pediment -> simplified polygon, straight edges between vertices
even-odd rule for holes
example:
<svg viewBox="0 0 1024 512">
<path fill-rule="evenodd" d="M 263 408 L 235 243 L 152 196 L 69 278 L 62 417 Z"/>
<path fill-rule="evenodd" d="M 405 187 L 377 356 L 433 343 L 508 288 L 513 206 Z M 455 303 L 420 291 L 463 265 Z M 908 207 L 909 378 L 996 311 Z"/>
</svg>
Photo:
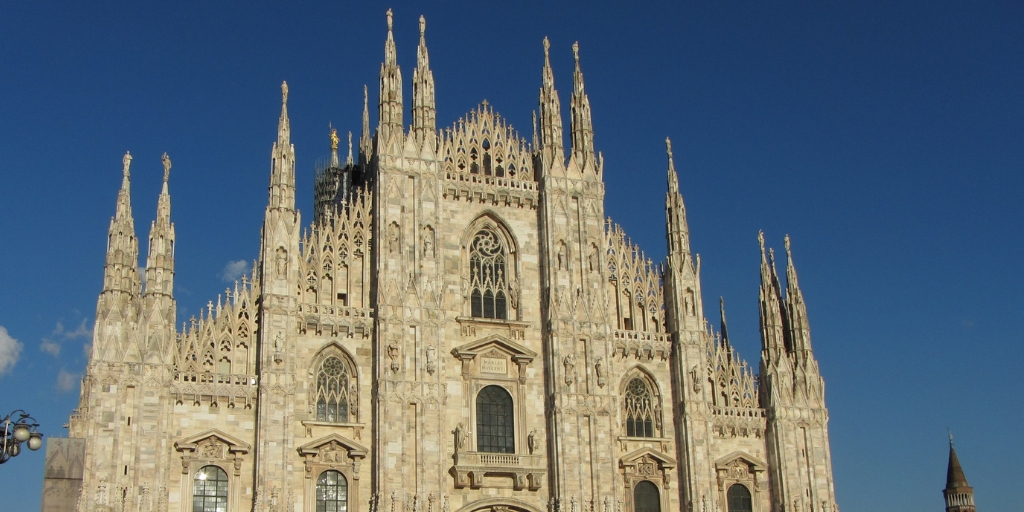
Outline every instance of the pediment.
<svg viewBox="0 0 1024 512">
<path fill-rule="evenodd" d="M 320 453 L 322 449 L 338 446 L 347 451 L 349 457 L 355 459 L 360 459 L 365 457 L 368 452 L 367 448 L 345 437 L 335 433 L 322 437 L 298 447 L 299 454 L 305 456 L 314 456 Z"/>
<path fill-rule="evenodd" d="M 457 347 L 452 350 L 452 354 L 458 358 L 465 360 L 474 358 L 478 355 L 490 349 L 496 349 L 508 354 L 517 362 L 521 362 L 530 363 L 537 355 L 537 353 L 517 343 L 506 337 L 498 335 L 493 335 Z"/>
<path fill-rule="evenodd" d="M 630 466 L 638 464 L 646 459 L 653 460 L 657 462 L 663 469 L 673 469 L 676 465 L 676 460 L 665 453 L 646 447 L 631 452 L 620 459 L 620 465 L 625 466 Z"/>
<path fill-rule="evenodd" d="M 211 429 L 177 441 L 174 444 L 176 451 L 187 451 L 194 452 L 198 446 L 210 439 L 214 439 L 228 447 L 229 452 L 234 453 L 248 453 L 251 448 L 249 444 L 238 439 L 217 429 Z"/>
<path fill-rule="evenodd" d="M 742 451 L 735 451 L 715 461 L 715 465 L 716 469 L 726 469 L 730 467 L 735 467 L 739 464 L 746 465 L 755 471 L 765 471 L 767 467 L 765 463 Z"/>
</svg>

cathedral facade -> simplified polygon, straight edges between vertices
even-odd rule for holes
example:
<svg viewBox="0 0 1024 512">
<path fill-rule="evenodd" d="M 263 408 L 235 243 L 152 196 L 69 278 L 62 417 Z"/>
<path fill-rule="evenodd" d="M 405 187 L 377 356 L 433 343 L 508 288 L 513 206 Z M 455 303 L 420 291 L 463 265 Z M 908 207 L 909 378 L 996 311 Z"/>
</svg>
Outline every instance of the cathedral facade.
<svg viewBox="0 0 1024 512">
<path fill-rule="evenodd" d="M 685 210 L 668 144 L 666 209 L 667 261 L 655 265 L 605 216 L 603 160 L 594 147 L 591 114 L 576 46 L 568 141 L 563 142 L 563 122 L 546 40 L 539 103 L 532 142 L 521 137 L 485 101 L 449 128 L 439 130 L 422 17 L 408 130 L 390 11 L 379 88 L 379 123 L 372 132 L 365 96 L 361 136 L 345 158 L 338 155 L 339 138 L 332 132 L 332 156 L 316 174 L 313 221 L 306 225 L 295 207 L 295 148 L 291 145 L 286 84 L 270 166 L 270 183 L 259 254 L 251 273 L 179 330 L 173 291 L 175 235 L 168 184 L 171 161 L 164 156 L 164 181 L 143 267 L 139 265 L 139 248 L 130 201 L 130 154 L 123 159 L 123 179 L 110 229 L 90 359 L 68 435 L 47 463 L 43 510 L 174 512 L 349 512 L 834 512 L 835 503 L 823 383 L 811 346 L 806 310 L 787 240 L 784 288 L 772 252 L 761 239 L 761 362 L 756 372 L 730 346 L 723 309 L 720 329 L 709 327 L 701 291 L 700 259 L 692 254 Z"/>
</svg>

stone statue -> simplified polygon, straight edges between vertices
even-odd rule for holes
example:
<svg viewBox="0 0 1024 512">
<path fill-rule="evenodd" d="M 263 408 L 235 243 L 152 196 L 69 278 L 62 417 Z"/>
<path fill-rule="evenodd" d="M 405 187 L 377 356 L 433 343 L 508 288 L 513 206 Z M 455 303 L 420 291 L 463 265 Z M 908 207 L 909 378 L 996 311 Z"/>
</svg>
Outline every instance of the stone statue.
<svg viewBox="0 0 1024 512">
<path fill-rule="evenodd" d="M 166 151 L 162 156 L 162 161 L 164 170 L 163 181 L 167 182 L 169 178 L 169 172 L 171 168 L 171 161 Z"/>
<path fill-rule="evenodd" d="M 277 277 L 285 277 L 287 266 L 287 253 L 284 248 L 279 247 L 276 251 L 275 270 Z"/>
<path fill-rule="evenodd" d="M 598 357 L 595 363 L 595 371 L 597 378 L 597 382 L 600 387 L 602 387 L 606 384 L 606 380 L 607 372 L 604 364 L 603 357 Z"/>
<path fill-rule="evenodd" d="M 123 158 L 123 174 L 125 178 L 129 177 L 129 171 L 130 163 L 132 159 L 130 152 L 126 152 Z"/>
<path fill-rule="evenodd" d="M 529 453 L 532 454 L 536 453 L 537 445 L 537 429 L 532 429 L 528 436 L 528 445 Z"/>
<path fill-rule="evenodd" d="M 390 359 L 390 367 L 393 372 L 398 372 L 400 368 L 400 364 L 401 350 L 399 346 L 394 343 L 388 344 L 388 355 Z"/>
<path fill-rule="evenodd" d="M 562 270 L 566 268 L 566 248 L 564 243 L 560 241 L 557 256 L 557 269 Z"/>
<path fill-rule="evenodd" d="M 388 241 L 389 251 L 392 253 L 396 253 L 399 251 L 400 229 L 397 223 L 392 222 L 388 229 Z"/>
<path fill-rule="evenodd" d="M 435 373 L 437 365 L 436 347 L 430 345 L 426 350 L 426 358 L 425 369 L 428 374 L 432 375 Z"/>
<path fill-rule="evenodd" d="M 288 88 L 287 83 L 288 82 L 284 81 L 281 86 L 282 96 L 282 103 L 285 104 L 287 103 L 288 95 Z"/>
<path fill-rule="evenodd" d="M 468 436 L 464 426 L 462 422 L 459 422 L 456 427 L 454 431 L 452 431 L 455 437 L 455 453 L 461 452 L 465 450 L 468 440 Z"/>
<path fill-rule="evenodd" d="M 568 386 L 572 386 L 576 381 L 576 357 L 575 353 L 570 352 L 563 360 L 565 375 L 565 384 Z"/>
<path fill-rule="evenodd" d="M 434 234 L 432 229 L 429 225 L 423 228 L 423 256 L 428 258 L 434 256 Z"/>
</svg>

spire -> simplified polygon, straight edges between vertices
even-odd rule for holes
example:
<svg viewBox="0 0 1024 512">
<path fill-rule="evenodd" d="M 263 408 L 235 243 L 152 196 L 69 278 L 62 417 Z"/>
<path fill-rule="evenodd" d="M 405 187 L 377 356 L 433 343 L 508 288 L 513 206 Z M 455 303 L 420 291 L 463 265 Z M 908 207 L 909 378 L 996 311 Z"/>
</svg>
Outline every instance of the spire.
<svg viewBox="0 0 1024 512">
<path fill-rule="evenodd" d="M 174 226 L 170 219 L 171 207 L 168 187 L 169 173 L 172 165 L 168 154 L 164 153 L 162 157 L 163 169 L 163 179 L 162 188 L 158 200 L 156 219 L 152 222 L 149 238 L 149 247 L 147 253 L 145 295 L 147 309 L 157 308 L 164 316 L 165 325 L 173 326 L 175 322 L 175 310 L 173 299 L 174 255 L 175 233 Z M 171 301 L 156 305 L 156 297 L 168 297 Z"/>
<path fill-rule="evenodd" d="M 346 162 L 346 166 L 350 166 L 354 164 L 353 154 L 352 133 L 350 130 L 348 133 L 348 152 Z"/>
<path fill-rule="evenodd" d="M 945 488 L 943 492 L 946 503 L 946 512 L 974 512 L 975 508 L 973 490 L 969 485 L 959 461 L 954 446 L 952 432 L 949 435 L 949 456 L 947 470 L 947 479 Z"/>
<path fill-rule="evenodd" d="M 675 169 L 670 138 L 665 138 L 668 161 L 668 191 L 666 197 L 666 209 L 669 250 L 670 254 L 677 254 L 690 255 L 689 237 L 685 206 L 679 189 L 677 173 Z"/>
<path fill-rule="evenodd" d="M 392 12 L 389 8 L 386 14 L 387 18 L 388 32 L 385 46 L 384 61 L 381 65 L 380 78 L 379 117 L 379 125 L 378 136 L 387 141 L 395 134 L 403 133 L 403 115 L 402 82 L 401 73 L 396 58 L 396 48 L 392 31 Z"/>
<path fill-rule="evenodd" d="M 727 328 L 726 316 L 724 304 L 724 297 L 720 297 L 720 310 L 721 324 L 720 328 L 721 334 L 721 338 L 724 346 L 729 348 L 730 346 Z"/>
<path fill-rule="evenodd" d="M 572 47 L 574 55 L 575 66 L 574 75 L 574 88 L 571 98 L 571 131 L 573 158 L 575 158 L 582 172 L 591 171 L 597 173 L 594 160 L 593 129 L 589 100 L 584 90 L 584 83 L 579 60 L 579 45 L 576 41 Z"/>
<path fill-rule="evenodd" d="M 295 181 L 294 168 L 295 158 L 294 147 L 290 142 L 290 123 L 287 111 L 288 87 L 284 81 L 281 86 L 282 96 L 282 107 L 278 130 L 278 138 L 272 149 L 272 166 L 270 184 L 270 196 L 267 209 L 280 209 L 293 211 L 295 204 Z"/>
<path fill-rule="evenodd" d="M 123 179 L 118 195 L 115 213 L 110 222 L 105 269 L 104 292 L 111 291 L 123 292 L 136 297 L 141 292 L 141 281 L 138 274 L 138 242 L 136 237 L 130 199 L 130 165 L 132 157 L 128 151 L 123 158 Z"/>
<path fill-rule="evenodd" d="M 429 67 L 429 57 L 425 40 L 425 18 L 421 15 L 419 19 L 420 38 L 417 55 L 417 66 L 414 70 L 413 79 L 413 129 L 418 141 L 424 141 L 428 137 L 436 135 L 436 111 L 433 74 Z"/>
<path fill-rule="evenodd" d="M 361 164 L 365 164 L 368 163 L 371 157 L 372 147 L 372 142 L 370 132 L 368 102 L 368 87 L 364 84 L 364 104 L 362 118 L 362 130 L 359 147 L 360 149 Z"/>
<path fill-rule="evenodd" d="M 775 365 L 780 362 L 785 351 L 782 304 L 780 297 L 780 291 L 774 263 L 774 254 L 771 250 L 766 257 L 763 231 L 758 233 L 758 237 L 761 254 L 761 285 L 759 297 L 760 307 L 760 317 L 762 344 L 762 363 Z"/>
<path fill-rule="evenodd" d="M 550 166 L 554 165 L 559 167 L 563 166 L 564 148 L 562 140 L 562 122 L 560 114 L 560 104 L 557 92 L 554 87 L 554 79 L 549 57 L 550 42 L 546 36 L 543 41 L 544 55 L 544 63 L 542 75 L 542 84 L 539 100 L 539 120 L 540 146 L 534 149 L 542 152 L 544 163 Z"/>
<path fill-rule="evenodd" d="M 790 344 L 791 349 L 805 359 L 811 351 L 809 327 L 805 302 L 798 283 L 797 274 L 793 262 L 790 239 L 787 234 L 784 240 L 787 257 L 787 266 L 786 273 L 787 277 L 786 310 L 788 317 Z"/>
<path fill-rule="evenodd" d="M 330 135 L 329 134 L 330 140 L 331 153 L 330 160 L 330 167 L 339 169 L 340 165 L 338 154 L 338 148 L 340 141 L 336 129 L 329 125 Z"/>
</svg>

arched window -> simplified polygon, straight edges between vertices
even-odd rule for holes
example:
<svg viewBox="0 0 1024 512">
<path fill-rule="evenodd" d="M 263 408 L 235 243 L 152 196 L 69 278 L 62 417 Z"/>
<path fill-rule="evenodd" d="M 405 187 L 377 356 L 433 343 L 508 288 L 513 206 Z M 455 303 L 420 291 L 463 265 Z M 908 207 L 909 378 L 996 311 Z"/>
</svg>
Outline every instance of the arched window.
<svg viewBox="0 0 1024 512">
<path fill-rule="evenodd" d="M 655 437 L 655 401 L 649 385 L 643 378 L 633 377 L 626 386 L 625 394 L 624 407 L 626 418 L 626 435 L 633 437 Z"/>
<path fill-rule="evenodd" d="M 209 465 L 201 468 L 195 475 L 193 489 L 193 512 L 226 512 L 228 505 L 228 478 L 226 473 L 217 466 Z"/>
<path fill-rule="evenodd" d="M 347 480 L 339 471 L 329 470 L 322 473 L 317 480 L 316 491 L 316 512 L 347 512 L 347 503 L 348 497 Z"/>
<path fill-rule="evenodd" d="M 660 512 L 660 500 L 658 488 L 650 481 L 645 480 L 638 483 L 634 489 L 634 512 Z"/>
<path fill-rule="evenodd" d="M 748 489 L 743 484 L 733 484 L 729 489 L 727 494 L 728 506 L 728 512 L 752 512 L 752 504 L 751 495 Z"/>
<path fill-rule="evenodd" d="M 477 426 L 477 448 L 479 452 L 502 453 L 515 453 L 514 432 L 514 418 L 512 398 L 508 391 L 499 386 L 491 385 L 482 389 L 478 394 L 476 404 Z"/>
<path fill-rule="evenodd" d="M 511 266 L 508 260 L 508 251 L 501 236 L 491 228 L 484 228 L 477 232 L 470 245 L 469 251 L 471 301 L 471 316 L 481 318 L 507 319 L 509 290 L 508 275 Z"/>
<path fill-rule="evenodd" d="M 350 374 L 348 367 L 340 357 L 332 355 L 327 357 L 321 362 L 316 375 L 316 389 L 315 400 L 317 412 L 317 421 L 341 423 L 349 422 Z"/>
</svg>

